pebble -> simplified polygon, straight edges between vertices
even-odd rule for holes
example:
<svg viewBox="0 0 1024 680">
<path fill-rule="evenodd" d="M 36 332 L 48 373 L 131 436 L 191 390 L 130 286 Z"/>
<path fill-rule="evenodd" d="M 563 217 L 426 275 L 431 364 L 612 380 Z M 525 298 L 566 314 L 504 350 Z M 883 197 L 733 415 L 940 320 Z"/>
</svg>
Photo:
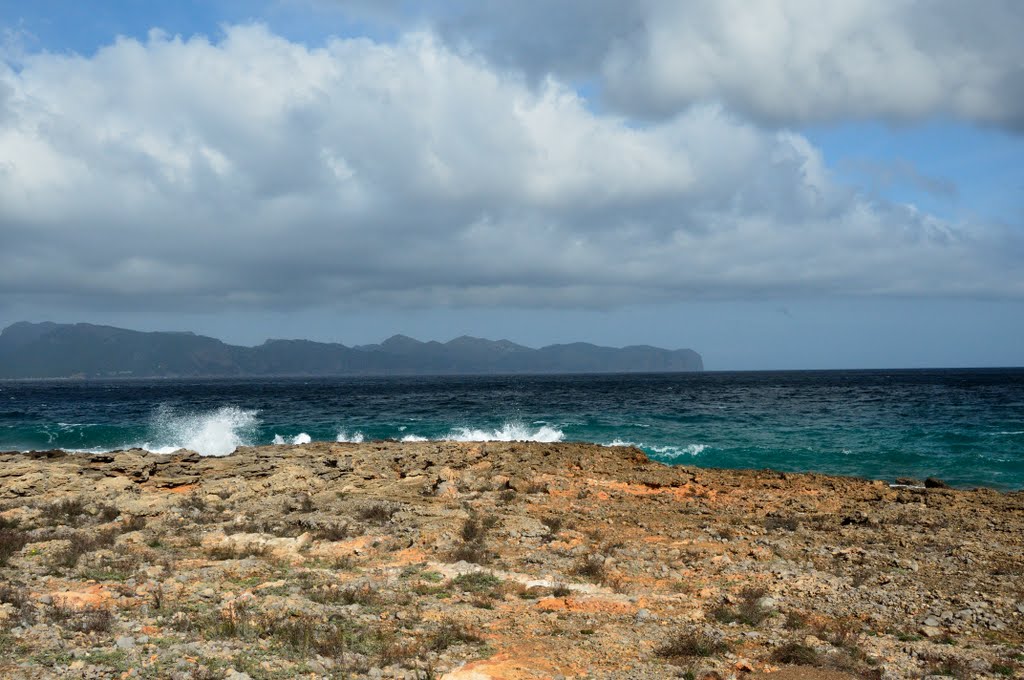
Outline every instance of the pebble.
<svg viewBox="0 0 1024 680">
<path fill-rule="evenodd" d="M 656 618 L 649 610 L 645 608 L 641 608 L 636 612 L 635 617 L 635 623 L 643 623 L 651 621 Z"/>
<path fill-rule="evenodd" d="M 124 650 L 132 649 L 136 646 L 136 642 L 134 638 L 130 636 L 121 636 L 116 639 L 115 645 L 117 649 Z"/>
</svg>

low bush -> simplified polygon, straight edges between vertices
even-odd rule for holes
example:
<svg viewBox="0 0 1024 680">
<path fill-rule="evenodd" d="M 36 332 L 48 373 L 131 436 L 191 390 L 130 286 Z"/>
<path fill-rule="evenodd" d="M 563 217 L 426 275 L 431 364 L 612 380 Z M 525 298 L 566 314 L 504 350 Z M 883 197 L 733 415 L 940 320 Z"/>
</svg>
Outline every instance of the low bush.
<svg viewBox="0 0 1024 680">
<path fill-rule="evenodd" d="M 501 588 L 503 581 L 492 574 L 484 571 L 472 572 L 460 575 L 452 580 L 452 586 L 457 589 L 467 592 L 477 593 L 494 592 Z"/>
<path fill-rule="evenodd" d="M 572 571 L 576 574 L 597 583 L 601 583 L 605 581 L 607 577 L 605 565 L 605 559 L 602 555 L 595 553 L 591 553 L 582 557 L 580 561 Z"/>
<path fill-rule="evenodd" d="M 729 651 L 729 646 L 722 640 L 714 637 L 704 632 L 691 631 L 678 633 L 655 651 L 659 657 L 670 659 L 705 658 Z"/>
<path fill-rule="evenodd" d="M 781 530 L 790 532 L 794 532 L 799 528 L 800 524 L 798 519 L 790 517 L 782 517 L 770 516 L 765 518 L 763 525 L 766 530 L 771 532 Z"/>
<path fill-rule="evenodd" d="M 75 526 L 87 515 L 84 501 L 80 498 L 70 498 L 46 505 L 42 509 L 42 518 L 46 520 L 51 524 L 62 524 Z"/>
<path fill-rule="evenodd" d="M 751 626 L 757 626 L 772 615 L 772 612 L 761 606 L 760 601 L 766 594 L 766 589 L 749 587 L 743 589 L 740 593 L 740 602 L 734 606 L 721 605 L 710 612 L 713 618 L 722 623 L 739 623 Z"/>
<path fill-rule="evenodd" d="M 21 551 L 28 542 L 28 537 L 26 533 L 18 529 L 0 529 L 0 567 L 6 567 L 11 557 Z"/>
<path fill-rule="evenodd" d="M 469 643 L 478 643 L 482 641 L 480 637 L 452 619 L 447 618 L 442 620 L 430 636 L 429 647 L 432 651 L 441 652 L 456 644 Z"/>
<path fill-rule="evenodd" d="M 391 521 L 394 515 L 398 512 L 398 508 L 392 506 L 384 503 L 377 503 L 361 508 L 357 513 L 358 518 L 368 522 L 379 524 L 385 524 Z"/>
<path fill-rule="evenodd" d="M 819 655 L 813 648 L 798 642 L 793 641 L 785 644 L 775 649 L 771 655 L 771 660 L 778 663 L 787 664 L 812 666 L 817 664 L 819 660 Z"/>
</svg>

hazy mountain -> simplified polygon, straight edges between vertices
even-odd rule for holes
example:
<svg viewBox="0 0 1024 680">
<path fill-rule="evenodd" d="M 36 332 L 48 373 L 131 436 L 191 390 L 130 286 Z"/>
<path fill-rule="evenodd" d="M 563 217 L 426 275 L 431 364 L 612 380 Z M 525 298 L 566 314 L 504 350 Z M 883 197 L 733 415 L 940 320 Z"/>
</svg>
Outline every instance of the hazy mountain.
<svg viewBox="0 0 1024 680">
<path fill-rule="evenodd" d="M 143 332 L 89 324 L 17 323 L 10 326 L 0 333 L 0 378 L 237 376 L 441 374 L 652 372 L 699 371 L 703 369 L 701 356 L 690 349 L 670 350 L 647 346 L 612 348 L 583 343 L 563 344 L 534 349 L 503 340 L 495 341 L 464 336 L 446 342 L 423 342 L 398 334 L 379 344 L 355 346 L 299 340 L 270 340 L 256 347 L 231 346 L 216 339 L 187 332 Z"/>
</svg>

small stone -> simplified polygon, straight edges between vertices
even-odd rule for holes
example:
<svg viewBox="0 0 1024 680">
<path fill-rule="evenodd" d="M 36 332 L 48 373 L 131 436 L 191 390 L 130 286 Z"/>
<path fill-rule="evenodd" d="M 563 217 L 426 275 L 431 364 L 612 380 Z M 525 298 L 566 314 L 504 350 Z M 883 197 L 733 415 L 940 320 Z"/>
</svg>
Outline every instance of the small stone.
<svg viewBox="0 0 1024 680">
<path fill-rule="evenodd" d="M 925 625 L 919 629 L 920 634 L 928 638 L 933 638 L 938 637 L 942 635 L 942 630 L 936 627 L 929 626 Z"/>
<path fill-rule="evenodd" d="M 51 595 L 45 594 L 39 597 L 39 602 L 45 605 L 49 605 L 53 603 L 53 599 Z"/>
<path fill-rule="evenodd" d="M 237 671 L 232 668 L 227 671 L 225 675 L 225 680 L 253 680 L 250 675 L 246 673 Z"/>
<path fill-rule="evenodd" d="M 934 616 L 929 616 L 923 620 L 924 626 L 936 628 L 941 625 L 940 619 Z"/>
<path fill-rule="evenodd" d="M 118 649 L 123 650 L 134 649 L 136 642 L 134 638 L 130 636 L 121 636 L 116 639 L 115 646 Z"/>
<path fill-rule="evenodd" d="M 656 618 L 649 610 L 645 608 L 641 608 L 636 612 L 635 617 L 635 623 L 643 623 L 651 621 Z"/>
</svg>

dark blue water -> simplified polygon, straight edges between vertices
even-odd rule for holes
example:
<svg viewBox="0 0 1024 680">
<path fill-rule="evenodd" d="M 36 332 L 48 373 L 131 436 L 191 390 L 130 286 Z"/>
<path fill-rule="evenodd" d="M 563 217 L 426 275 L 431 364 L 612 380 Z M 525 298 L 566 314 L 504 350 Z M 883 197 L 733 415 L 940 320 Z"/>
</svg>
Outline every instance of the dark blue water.
<svg viewBox="0 0 1024 680">
<path fill-rule="evenodd" d="M 935 475 L 957 485 L 981 485 L 1007 489 L 1024 489 L 1024 369 L 983 370 L 763 372 L 637 375 L 276 379 L 174 381 L 0 382 L 0 450 L 64 449 L 100 451 L 137 446 L 160 452 L 184 447 L 220 456 L 243 444 L 376 439 L 482 439 L 579 440 L 604 444 L 633 443 L 661 461 L 705 466 L 771 468 L 790 471 L 815 471 L 887 479 Z"/>
</svg>

